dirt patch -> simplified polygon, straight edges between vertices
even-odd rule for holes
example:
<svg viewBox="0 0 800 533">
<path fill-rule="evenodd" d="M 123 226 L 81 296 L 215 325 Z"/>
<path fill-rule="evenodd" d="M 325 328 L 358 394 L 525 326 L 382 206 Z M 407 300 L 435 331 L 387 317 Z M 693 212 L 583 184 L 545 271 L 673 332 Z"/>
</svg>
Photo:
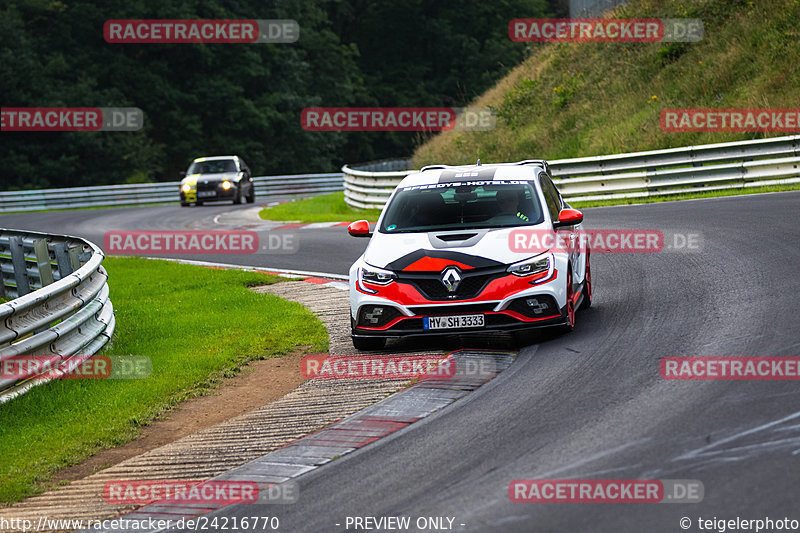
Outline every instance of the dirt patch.
<svg viewBox="0 0 800 533">
<path fill-rule="evenodd" d="M 64 469 L 53 478 L 55 483 L 81 479 L 103 469 L 156 448 L 264 405 L 292 391 L 305 381 L 300 372 L 301 353 L 295 353 L 282 357 L 255 361 L 244 367 L 241 373 L 234 377 L 223 381 L 221 385 L 213 394 L 183 402 L 169 413 L 166 419 L 158 420 L 143 428 L 138 438 L 124 445 L 97 453 L 80 464 Z"/>
</svg>

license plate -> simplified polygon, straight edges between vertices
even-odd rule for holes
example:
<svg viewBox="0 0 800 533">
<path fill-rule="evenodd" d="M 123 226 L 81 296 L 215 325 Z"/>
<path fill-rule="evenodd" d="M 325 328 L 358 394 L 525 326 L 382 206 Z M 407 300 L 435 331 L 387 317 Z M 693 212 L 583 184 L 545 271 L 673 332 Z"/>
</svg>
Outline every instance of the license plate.
<svg viewBox="0 0 800 533">
<path fill-rule="evenodd" d="M 484 314 L 476 314 L 474 315 L 464 315 L 442 316 L 424 317 L 424 329 L 453 329 L 473 327 L 484 327 Z"/>
<path fill-rule="evenodd" d="M 198 197 L 211 197 L 216 196 L 216 192 L 214 191 L 199 191 L 197 194 Z"/>
</svg>

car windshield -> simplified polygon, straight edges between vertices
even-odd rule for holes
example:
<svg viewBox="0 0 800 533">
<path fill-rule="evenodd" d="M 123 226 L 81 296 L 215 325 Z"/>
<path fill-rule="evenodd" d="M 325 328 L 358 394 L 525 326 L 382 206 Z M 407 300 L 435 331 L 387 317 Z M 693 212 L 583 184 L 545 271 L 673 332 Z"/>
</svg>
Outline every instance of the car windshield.
<svg viewBox="0 0 800 533">
<path fill-rule="evenodd" d="M 236 172 L 236 167 L 234 161 L 230 159 L 223 160 L 218 160 L 196 161 L 192 163 L 187 172 L 187 174 L 210 174 L 230 172 Z"/>
<path fill-rule="evenodd" d="M 534 225 L 543 222 L 542 209 L 532 185 L 526 182 L 495 182 L 488 184 L 455 183 L 451 185 L 422 186 L 410 187 L 398 192 L 387 207 L 379 231 L 383 233 L 404 233 L 464 229 L 496 228 Z"/>
</svg>

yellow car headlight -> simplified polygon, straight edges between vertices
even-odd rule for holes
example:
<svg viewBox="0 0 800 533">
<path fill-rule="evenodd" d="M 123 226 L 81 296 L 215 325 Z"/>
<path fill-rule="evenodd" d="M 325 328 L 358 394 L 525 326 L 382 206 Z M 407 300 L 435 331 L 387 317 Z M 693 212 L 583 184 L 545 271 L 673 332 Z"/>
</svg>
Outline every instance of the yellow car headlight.
<svg viewBox="0 0 800 533">
<path fill-rule="evenodd" d="M 231 182 L 226 180 L 222 183 L 222 187 L 224 190 L 228 190 L 230 189 L 232 185 Z"/>
<path fill-rule="evenodd" d="M 181 188 L 183 192 L 189 192 L 192 190 L 192 186 L 188 183 L 186 183 L 182 185 Z"/>
</svg>

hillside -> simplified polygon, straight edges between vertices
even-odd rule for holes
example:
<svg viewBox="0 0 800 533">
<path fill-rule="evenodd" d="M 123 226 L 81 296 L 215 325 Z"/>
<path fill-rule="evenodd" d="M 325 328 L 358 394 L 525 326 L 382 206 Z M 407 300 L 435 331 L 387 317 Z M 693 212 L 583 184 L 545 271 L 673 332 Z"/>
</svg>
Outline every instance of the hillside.
<svg viewBox="0 0 800 533">
<path fill-rule="evenodd" d="M 632 0 L 610 14 L 615 17 L 701 18 L 705 25 L 705 39 L 697 43 L 551 43 L 517 44 L 532 47 L 530 57 L 470 105 L 491 107 L 497 116 L 497 128 L 487 132 L 446 131 L 416 149 L 414 164 L 442 163 L 493 162 L 538 158 L 555 159 L 655 149 L 783 135 L 788 133 L 662 133 L 658 115 L 664 108 L 800 108 L 800 2 L 793 0 L 707 0 L 688 3 L 670 0 Z"/>
</svg>

